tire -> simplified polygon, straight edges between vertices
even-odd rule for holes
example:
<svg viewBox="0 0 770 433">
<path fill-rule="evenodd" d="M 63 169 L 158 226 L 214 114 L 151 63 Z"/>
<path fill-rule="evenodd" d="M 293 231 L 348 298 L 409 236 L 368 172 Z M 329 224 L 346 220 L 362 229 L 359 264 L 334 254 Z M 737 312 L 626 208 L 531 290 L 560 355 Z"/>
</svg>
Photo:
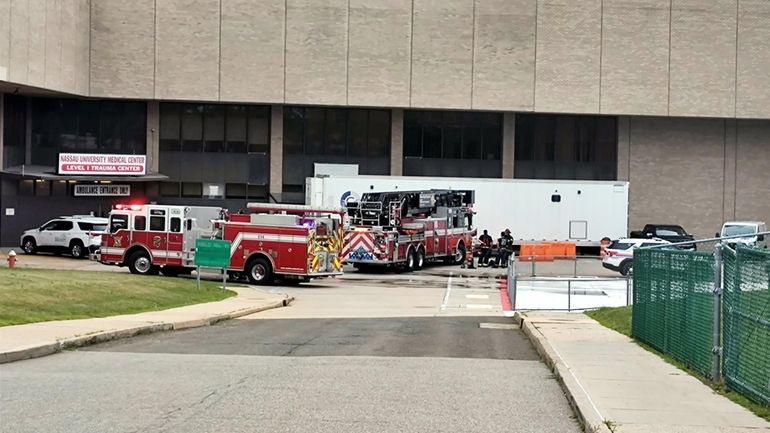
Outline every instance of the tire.
<svg viewBox="0 0 770 433">
<path fill-rule="evenodd" d="M 72 258 L 77 259 L 81 259 L 87 256 L 86 250 L 81 241 L 76 240 L 71 242 L 69 249 L 70 254 Z"/>
<path fill-rule="evenodd" d="M 632 275 L 633 271 L 633 260 L 629 259 L 622 262 L 619 268 L 619 271 L 622 275 L 628 277 L 626 276 Z"/>
<path fill-rule="evenodd" d="M 466 253 L 466 249 L 464 244 L 460 243 L 457 248 L 455 254 L 452 259 L 452 264 L 457 265 L 461 265 L 465 260 Z"/>
<path fill-rule="evenodd" d="M 413 249 L 408 251 L 407 256 L 402 268 L 404 272 L 412 272 L 415 270 L 416 256 L 415 252 Z"/>
<path fill-rule="evenodd" d="M 33 237 L 28 237 L 26 238 L 25 238 L 22 245 L 22 249 L 24 253 L 29 255 L 33 255 L 37 253 L 37 247 L 36 242 Z"/>
<path fill-rule="evenodd" d="M 150 257 L 147 252 L 143 251 L 135 251 L 130 257 L 128 261 L 128 265 L 129 269 L 132 274 L 143 275 L 153 275 L 157 273 L 157 269 L 153 265 Z"/>
<path fill-rule="evenodd" d="M 246 273 L 250 283 L 257 285 L 267 285 L 272 283 L 273 279 L 273 272 L 271 264 L 265 258 L 260 257 L 250 260 L 246 268 Z"/>
<path fill-rule="evenodd" d="M 416 253 L 415 260 L 415 270 L 420 270 L 424 268 L 425 262 L 425 253 L 424 249 L 421 247 L 418 249 Z"/>
</svg>

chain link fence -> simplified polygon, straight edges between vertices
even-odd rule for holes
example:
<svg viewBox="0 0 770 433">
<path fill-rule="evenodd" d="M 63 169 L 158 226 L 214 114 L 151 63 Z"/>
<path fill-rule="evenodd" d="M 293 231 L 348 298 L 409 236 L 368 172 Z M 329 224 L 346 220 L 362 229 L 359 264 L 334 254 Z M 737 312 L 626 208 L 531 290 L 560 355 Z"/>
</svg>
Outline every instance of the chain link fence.
<svg viewBox="0 0 770 433">
<path fill-rule="evenodd" d="M 756 401 L 770 405 L 770 251 L 739 246 L 736 252 L 726 247 L 724 253 L 723 340 L 724 363 L 723 368 L 726 385 Z"/>
<path fill-rule="evenodd" d="M 711 252 L 699 252 L 670 249 L 641 248 L 634 252 L 633 306 L 632 333 L 635 338 L 671 356 L 706 377 L 719 382 L 723 374 L 728 387 L 761 404 L 770 404 L 770 251 L 741 246 L 736 249 L 718 246 Z"/>
</svg>

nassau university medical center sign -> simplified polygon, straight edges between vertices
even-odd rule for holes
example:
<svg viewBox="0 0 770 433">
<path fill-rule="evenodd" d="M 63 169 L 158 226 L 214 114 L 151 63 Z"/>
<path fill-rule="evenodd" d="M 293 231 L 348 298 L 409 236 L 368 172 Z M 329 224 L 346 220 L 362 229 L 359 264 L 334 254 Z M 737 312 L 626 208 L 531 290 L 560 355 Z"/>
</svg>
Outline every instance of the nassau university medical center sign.
<svg viewBox="0 0 770 433">
<path fill-rule="evenodd" d="M 58 163 L 58 174 L 63 175 L 80 175 L 84 176 L 95 175 L 120 176 L 140 176 L 146 174 L 146 155 L 97 154 L 64 153 L 60 153 Z"/>
</svg>

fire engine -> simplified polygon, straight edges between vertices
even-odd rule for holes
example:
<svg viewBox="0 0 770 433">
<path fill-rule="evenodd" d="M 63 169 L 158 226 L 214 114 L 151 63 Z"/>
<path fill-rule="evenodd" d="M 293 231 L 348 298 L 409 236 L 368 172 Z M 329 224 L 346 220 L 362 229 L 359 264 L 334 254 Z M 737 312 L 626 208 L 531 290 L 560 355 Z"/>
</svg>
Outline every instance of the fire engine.
<svg viewBox="0 0 770 433">
<path fill-rule="evenodd" d="M 102 244 L 97 256 L 101 263 L 128 267 L 132 273 L 145 275 L 161 273 L 169 277 L 190 272 L 195 268 L 195 240 L 200 238 L 226 240 L 231 242 L 229 275 L 236 278 L 245 275 L 253 284 L 270 284 L 276 277 L 287 283 L 296 283 L 318 277 L 342 274 L 343 209 L 324 209 L 301 205 L 251 204 L 247 206 L 248 212 L 243 214 L 229 214 L 224 208 L 168 205 L 116 205 L 110 214 L 108 232 L 102 236 Z"/>
<path fill-rule="evenodd" d="M 348 203 L 349 226 L 346 232 L 343 253 L 344 261 L 361 270 L 376 266 L 388 266 L 410 271 L 422 269 L 426 261 L 444 260 L 457 264 L 462 263 L 465 258 L 466 250 L 472 248 L 472 241 L 475 231 L 472 226 L 474 195 L 473 190 L 425 190 L 413 191 L 369 192 L 362 195 L 360 201 Z"/>
</svg>

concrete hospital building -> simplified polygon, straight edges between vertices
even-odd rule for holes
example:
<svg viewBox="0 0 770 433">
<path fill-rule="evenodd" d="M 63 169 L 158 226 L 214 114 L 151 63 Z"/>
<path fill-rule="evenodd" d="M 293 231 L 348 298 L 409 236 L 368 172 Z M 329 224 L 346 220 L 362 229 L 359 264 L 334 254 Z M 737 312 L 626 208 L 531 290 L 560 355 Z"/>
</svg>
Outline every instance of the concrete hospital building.
<svg viewBox="0 0 770 433">
<path fill-rule="evenodd" d="M 16 246 L 21 231 L 60 215 L 88 213 L 106 214 L 114 202 L 130 200 L 220 205 L 239 210 L 249 201 L 304 202 L 304 178 L 313 175 L 313 162 L 358 164 L 360 174 L 537 179 L 617 180 L 630 181 L 629 229 L 648 223 L 679 223 L 698 236 L 712 235 L 726 219 L 770 219 L 770 0 L 0 0 L 0 246 Z M 59 166 L 61 153 L 144 156 L 146 171 L 137 176 L 69 174 Z"/>
</svg>

